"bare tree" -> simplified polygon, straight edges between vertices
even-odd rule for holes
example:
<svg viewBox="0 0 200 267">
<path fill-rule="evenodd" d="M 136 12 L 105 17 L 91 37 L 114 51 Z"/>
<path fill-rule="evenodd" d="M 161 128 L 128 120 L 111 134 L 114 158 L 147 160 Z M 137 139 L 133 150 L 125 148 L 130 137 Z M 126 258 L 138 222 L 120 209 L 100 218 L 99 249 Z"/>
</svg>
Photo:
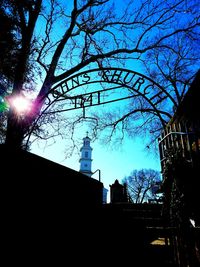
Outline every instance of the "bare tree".
<svg viewBox="0 0 200 267">
<path fill-rule="evenodd" d="M 161 181 L 161 177 L 159 172 L 151 169 L 143 169 L 139 170 L 133 170 L 130 176 L 124 178 L 122 181 L 126 183 L 129 196 L 134 203 L 142 203 L 148 201 L 148 199 L 155 199 L 157 198 L 156 191 L 156 187 L 158 189 L 160 181 Z"/>
<path fill-rule="evenodd" d="M 135 98 L 126 105 L 126 109 L 117 107 L 116 111 L 109 110 L 102 116 L 101 112 L 91 114 L 97 120 L 92 122 L 95 134 L 99 131 L 101 131 L 108 128 L 107 137 L 106 136 L 108 142 L 117 135 L 114 134 L 121 132 L 121 139 L 118 134 L 116 141 L 121 142 L 126 134 L 131 137 L 138 136 L 149 138 L 148 143 L 146 145 L 148 149 L 153 145 L 157 145 L 155 142 L 160 134 L 160 132 L 165 124 L 169 122 L 192 82 L 197 72 L 200 65 L 200 56 L 198 47 L 196 45 L 199 36 L 197 35 L 193 41 L 193 42 L 184 41 L 179 39 L 178 36 L 174 37 L 174 41 L 177 41 L 176 46 L 177 44 L 176 50 L 163 49 L 153 49 L 147 53 L 148 61 L 145 56 L 144 59 L 141 59 L 147 71 L 149 77 L 150 77 L 165 89 L 169 93 L 170 97 L 164 93 L 160 98 L 160 102 L 156 104 L 156 108 L 159 109 L 159 113 L 162 117 L 162 121 L 160 118 L 141 97 Z"/>
<path fill-rule="evenodd" d="M 23 1 L 3 1 L 6 13 L 14 15 L 17 20 L 15 33 L 20 43 L 19 53 L 14 75 L 12 91 L 9 97 L 10 109 L 8 116 L 6 138 L 6 144 L 15 147 L 21 147 L 24 139 L 29 135 L 34 133 L 39 137 L 47 138 L 48 132 L 38 128 L 42 121 L 49 124 L 54 123 L 56 117 L 41 114 L 45 110 L 49 92 L 57 83 L 86 68 L 102 67 L 115 65 L 120 66 L 140 60 L 143 61 L 150 51 L 172 51 L 176 54 L 178 52 L 174 46 L 174 36 L 180 36 L 183 40 L 186 35 L 189 41 L 199 34 L 199 15 L 198 11 L 199 3 L 195 0 L 191 4 L 184 0 L 162 1 L 150 0 L 132 1 L 86 0 L 80 1 L 76 0 L 64 2 L 57 0 L 41 1 L 43 0 Z M 117 129 L 117 125 L 121 124 L 123 131 L 128 124 L 128 118 L 137 119 L 143 114 L 145 115 L 143 126 L 148 125 L 147 122 L 154 124 L 155 112 L 145 102 L 141 97 L 126 109 L 126 113 L 117 118 L 110 115 L 111 121 L 102 126 L 98 116 L 92 116 L 98 124 L 97 130 L 102 129 L 106 126 L 112 127 L 112 132 Z M 36 95 L 29 111 L 19 114 L 11 101 L 34 88 Z M 134 133 L 141 127 L 141 123 L 135 125 Z M 168 117 L 168 112 L 159 109 L 159 112 Z M 34 66 L 30 71 L 30 65 L 33 60 Z M 159 104 L 161 105 L 166 98 L 166 95 Z M 80 122 L 83 118 L 77 118 L 76 122 Z M 30 86 L 30 81 L 34 82 L 34 86 Z M 31 75 L 31 79 L 26 78 Z"/>
</svg>

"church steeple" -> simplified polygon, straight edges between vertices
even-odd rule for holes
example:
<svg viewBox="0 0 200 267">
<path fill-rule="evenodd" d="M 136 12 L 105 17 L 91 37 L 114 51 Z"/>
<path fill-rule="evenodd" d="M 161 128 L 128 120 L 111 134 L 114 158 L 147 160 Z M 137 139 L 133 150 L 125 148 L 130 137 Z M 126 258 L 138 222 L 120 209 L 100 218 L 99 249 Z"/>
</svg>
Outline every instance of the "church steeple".
<svg viewBox="0 0 200 267">
<path fill-rule="evenodd" d="M 81 157 L 79 161 L 80 163 L 80 172 L 90 177 L 91 177 L 92 173 L 91 169 L 92 161 L 92 149 L 90 145 L 90 143 L 91 139 L 88 136 L 88 131 L 85 138 L 83 138 L 83 145 L 80 150 L 81 154 Z"/>
</svg>

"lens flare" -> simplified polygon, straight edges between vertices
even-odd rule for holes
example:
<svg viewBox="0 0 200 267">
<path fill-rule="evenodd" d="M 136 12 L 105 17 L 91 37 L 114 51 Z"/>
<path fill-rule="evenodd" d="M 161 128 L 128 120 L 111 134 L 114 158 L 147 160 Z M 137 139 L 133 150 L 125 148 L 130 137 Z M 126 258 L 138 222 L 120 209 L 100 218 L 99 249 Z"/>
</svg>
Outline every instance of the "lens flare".
<svg viewBox="0 0 200 267">
<path fill-rule="evenodd" d="M 8 110 L 8 105 L 6 101 L 1 97 L 0 98 L 0 112 L 4 112 L 4 111 Z"/>
<path fill-rule="evenodd" d="M 32 108 L 32 101 L 28 98 L 23 95 L 20 95 L 16 96 L 11 96 L 7 98 L 7 100 L 9 104 L 9 106 L 13 108 L 18 115 L 24 115 L 30 113 Z"/>
<path fill-rule="evenodd" d="M 29 100 L 24 97 L 20 96 L 19 96 L 15 98 L 14 98 L 12 102 L 13 106 L 17 112 L 18 113 L 20 114 L 21 113 L 29 112 L 31 107 L 30 102 Z"/>
</svg>

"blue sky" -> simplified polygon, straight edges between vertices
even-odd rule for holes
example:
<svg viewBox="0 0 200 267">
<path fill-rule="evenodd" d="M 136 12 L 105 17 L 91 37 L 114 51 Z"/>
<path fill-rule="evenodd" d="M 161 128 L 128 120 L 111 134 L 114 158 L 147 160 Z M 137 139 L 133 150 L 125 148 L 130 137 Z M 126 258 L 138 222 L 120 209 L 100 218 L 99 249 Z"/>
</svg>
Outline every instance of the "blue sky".
<svg viewBox="0 0 200 267">
<path fill-rule="evenodd" d="M 113 183 L 117 179 L 121 181 L 124 177 L 129 175 L 134 169 L 151 168 L 160 171 L 160 167 L 159 156 L 153 151 L 145 150 L 147 144 L 145 139 L 139 137 L 130 139 L 125 137 L 123 144 L 118 147 L 114 146 L 113 143 L 109 145 L 102 144 L 101 140 L 99 139 L 91 143 L 93 150 L 93 159 L 92 170 L 94 173 L 97 169 L 101 169 L 101 179 L 105 187 L 109 189 L 109 185 Z M 45 146 L 45 142 L 39 144 L 35 143 L 31 148 L 31 152 L 73 169 L 79 171 L 79 161 L 80 155 L 76 150 L 70 158 L 66 158 L 66 150 L 68 145 L 69 133 L 64 128 L 67 139 L 56 138 L 52 145 Z M 69 48 L 73 47 L 71 42 L 68 48 L 70 52 L 64 55 L 63 68 L 68 68 L 73 67 L 79 59 L 75 55 L 79 53 L 79 42 L 75 49 L 71 52 Z M 51 33 L 52 41 L 56 43 L 62 35 L 65 30 L 66 30 L 65 25 L 69 17 L 65 16 L 66 22 L 63 24 L 58 19 L 58 26 L 53 28 L 54 30 L 52 35 Z M 125 68 L 141 73 L 145 74 L 138 62 L 129 58 L 125 62 Z M 36 33 L 39 34 L 40 45 L 43 45 L 43 38 L 42 34 L 45 29 L 45 22 L 44 17 L 41 17 L 37 25 L 37 29 Z M 129 1 L 124 0 L 114 1 L 110 1 L 115 3 L 118 16 Z M 83 130 L 78 129 L 79 140 L 85 137 L 87 130 L 90 137 L 90 128 L 85 127 Z M 69 3 L 73 3 L 73 1 L 60 1 L 63 5 L 66 4 L 66 10 L 70 15 L 71 7 Z M 78 94 L 88 92 L 89 87 L 85 89 L 82 83 L 82 88 L 78 87 L 78 92 L 74 91 L 71 93 Z M 116 107 L 119 111 L 119 108 L 126 109 L 125 102 L 121 101 L 116 103 Z M 51 55 L 51 50 L 47 45 L 48 56 L 45 60 L 45 64 L 50 63 Z M 134 39 L 137 40 L 138 36 L 136 35 L 140 35 L 139 28 L 134 29 Z M 110 40 L 106 34 L 105 36 L 107 41 L 109 41 L 107 45 L 105 45 L 105 51 L 110 49 Z M 92 91 L 101 89 L 95 84 Z M 140 1 L 133 1 L 134 4 L 139 5 Z M 112 67 L 118 66 L 118 64 L 112 62 Z M 125 34 L 131 39 L 132 35 L 128 36 L 131 31 Z M 97 67 L 97 65 L 89 65 L 90 68 Z M 80 35 L 79 38 L 82 36 L 80 40 L 80 45 L 84 35 Z M 181 12 L 177 9 L 177 13 L 181 16 Z M 190 12 L 186 12 L 187 16 L 191 16 Z M 118 36 L 120 41 L 121 36 L 121 31 Z M 155 12 L 155 20 L 158 13 Z M 38 81 L 38 87 L 40 87 L 40 81 Z M 66 116 L 70 116 L 71 113 L 67 113 Z M 110 106 L 105 108 L 109 111 Z M 184 19 L 180 21 L 184 24 Z M 50 48 L 54 48 L 51 43 Z M 104 107 L 100 108 L 104 112 Z M 99 178 L 96 174 L 94 178 Z M 100 38 L 100 44 L 101 42 L 103 38 Z M 152 33 L 147 34 L 156 34 L 156 32 Z M 46 7 L 48 11 L 48 3 Z M 132 8 L 130 12 L 134 12 Z M 81 143 L 77 145 L 81 147 Z M 97 111 L 100 111 L 99 106 Z M 80 90 L 87 90 L 81 92 Z M 57 74 L 59 74 L 60 68 L 59 70 Z"/>
<path fill-rule="evenodd" d="M 135 169 L 149 168 L 154 169 L 160 171 L 160 167 L 159 156 L 155 154 L 155 152 L 145 150 L 146 144 L 144 139 L 138 137 L 136 138 L 130 139 L 126 137 L 122 145 L 115 147 L 112 142 L 110 145 L 105 145 L 98 139 L 94 142 L 90 142 L 93 149 L 93 155 L 92 170 L 94 173 L 97 169 L 101 169 L 101 180 L 106 188 L 109 189 L 109 185 L 113 183 L 117 178 L 120 182 L 125 176 L 131 175 L 129 174 Z M 70 158 L 66 158 L 66 148 L 68 145 L 67 141 L 58 137 L 52 145 L 45 146 L 45 143 L 35 144 L 31 147 L 31 152 L 39 155 L 46 158 L 73 169 L 79 172 L 79 161 L 80 155 L 76 150 Z M 131 70 L 137 71 L 143 73 L 140 69 L 139 63 L 127 60 L 126 67 Z M 79 133 L 79 140 L 85 137 L 87 130 L 90 137 L 90 129 L 86 128 Z M 120 4 L 120 8 L 117 9 L 119 13 L 126 1 L 120 1 L 115 2 L 117 8 Z M 120 105 L 120 107 L 125 106 L 125 101 L 117 102 L 117 109 Z M 43 24 L 38 24 L 38 32 L 42 31 Z M 63 33 L 61 33 L 62 26 L 59 31 L 57 27 L 56 36 Z M 98 173 L 94 174 L 94 178 L 98 179 Z M 67 113 L 68 117 L 72 113 Z M 95 87 L 95 90 L 98 90 L 98 87 Z M 117 67 L 113 65 L 112 67 Z M 79 144 L 80 148 L 82 146 Z"/>
<path fill-rule="evenodd" d="M 159 156 L 155 152 L 151 152 L 146 150 L 144 140 L 139 138 L 133 139 L 125 139 L 123 144 L 119 147 L 107 146 L 102 145 L 99 141 L 91 142 L 91 145 L 93 149 L 92 154 L 93 161 L 92 164 L 92 171 L 94 172 L 99 168 L 101 172 L 101 180 L 106 188 L 109 189 L 109 185 L 113 183 L 117 179 L 120 181 L 126 176 L 130 174 L 132 170 L 136 169 L 149 168 L 154 169 L 160 171 L 160 167 Z M 41 144 L 39 149 L 38 145 L 33 145 L 31 152 L 37 154 L 41 156 L 78 171 L 80 166 L 79 161 L 80 155 L 77 151 L 69 158 L 65 158 L 65 149 L 67 144 L 65 140 L 56 140 L 58 141 L 54 144 L 45 148 Z M 98 179 L 98 172 L 92 176 L 96 179 Z M 83 131 L 83 138 L 86 135 Z"/>
</svg>

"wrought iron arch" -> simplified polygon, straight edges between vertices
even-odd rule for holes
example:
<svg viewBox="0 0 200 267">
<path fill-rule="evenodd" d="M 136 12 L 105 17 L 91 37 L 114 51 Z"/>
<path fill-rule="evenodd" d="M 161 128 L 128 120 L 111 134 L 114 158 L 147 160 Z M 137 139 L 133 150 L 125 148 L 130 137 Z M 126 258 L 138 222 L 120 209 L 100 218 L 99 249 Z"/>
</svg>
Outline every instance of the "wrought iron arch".
<svg viewBox="0 0 200 267">
<path fill-rule="evenodd" d="M 164 127 L 166 123 L 162 116 L 168 117 L 169 120 L 172 117 L 166 112 L 156 107 L 166 98 L 170 100 L 174 106 L 177 106 L 176 102 L 170 94 L 161 86 L 150 78 L 138 72 L 132 70 L 121 68 L 110 68 L 99 68 L 83 71 L 67 78 L 56 84 L 40 101 L 45 101 L 45 106 L 29 131 L 27 143 L 28 144 L 30 136 L 41 117 L 45 114 L 47 114 L 47 110 L 55 103 L 58 101 L 66 101 L 68 107 L 66 108 L 48 112 L 48 114 L 68 111 L 82 108 L 84 110 L 88 107 L 100 105 L 127 99 L 139 96 L 143 97 L 149 104 L 151 108 L 147 111 L 159 116 L 158 117 Z M 97 83 L 103 83 L 114 84 L 118 86 L 76 95 L 69 95 L 69 92 L 79 87 Z M 119 96 L 113 99 L 106 99 L 102 97 L 104 92 L 120 89 L 118 88 L 127 88 L 129 93 L 127 96 L 119 97 Z"/>
<path fill-rule="evenodd" d="M 152 112 L 158 116 L 163 126 L 165 126 L 166 121 L 162 117 L 162 115 L 167 116 L 169 120 L 172 117 L 166 112 L 157 108 L 157 105 L 167 98 L 171 101 L 174 106 L 177 106 L 176 102 L 170 94 L 161 86 L 150 78 L 138 72 L 132 70 L 121 68 L 99 68 L 88 70 L 76 74 L 68 78 L 63 80 L 54 86 L 47 94 L 43 96 L 43 100 L 45 100 L 46 104 L 40 115 L 35 122 L 32 128 L 31 133 L 38 121 L 47 111 L 51 105 L 58 101 L 68 101 L 68 107 L 61 110 L 51 111 L 47 114 L 54 113 L 64 112 L 77 109 L 100 105 L 127 99 L 139 96 L 141 96 L 150 104 L 151 108 L 148 112 Z M 70 96 L 68 93 L 77 88 L 83 86 L 96 83 L 104 83 L 115 84 L 118 86 L 110 88 L 99 90 L 77 95 Z M 119 88 L 125 88 L 129 89 L 130 94 L 126 96 L 122 97 L 118 97 L 114 99 L 110 100 L 106 100 L 102 98 L 103 93 L 109 91 L 119 89 Z"/>
<path fill-rule="evenodd" d="M 157 109 L 157 105 L 167 98 L 170 99 L 174 106 L 176 103 L 172 96 L 162 87 L 157 83 L 150 78 L 138 72 L 127 69 L 119 68 L 103 68 L 99 69 L 93 69 L 84 71 L 76 74 L 64 80 L 63 80 L 51 89 L 48 94 L 43 97 L 46 99 L 46 106 L 43 112 L 44 114 L 50 106 L 57 101 L 68 101 L 68 107 L 64 109 L 55 111 L 56 112 L 63 112 L 71 110 L 89 107 L 108 103 L 126 99 L 134 97 L 137 95 L 141 96 L 148 102 L 151 107 L 153 112 L 158 116 L 163 124 L 164 124 L 162 117 L 162 115 L 169 116 L 166 112 Z M 87 93 L 70 96 L 69 93 L 79 87 L 95 83 L 105 83 L 114 84 L 118 86 L 110 88 L 96 91 L 92 91 Z M 129 89 L 129 95 L 121 97 L 116 98 L 111 100 L 101 99 L 104 92 L 126 87 L 125 88 Z"/>
</svg>

